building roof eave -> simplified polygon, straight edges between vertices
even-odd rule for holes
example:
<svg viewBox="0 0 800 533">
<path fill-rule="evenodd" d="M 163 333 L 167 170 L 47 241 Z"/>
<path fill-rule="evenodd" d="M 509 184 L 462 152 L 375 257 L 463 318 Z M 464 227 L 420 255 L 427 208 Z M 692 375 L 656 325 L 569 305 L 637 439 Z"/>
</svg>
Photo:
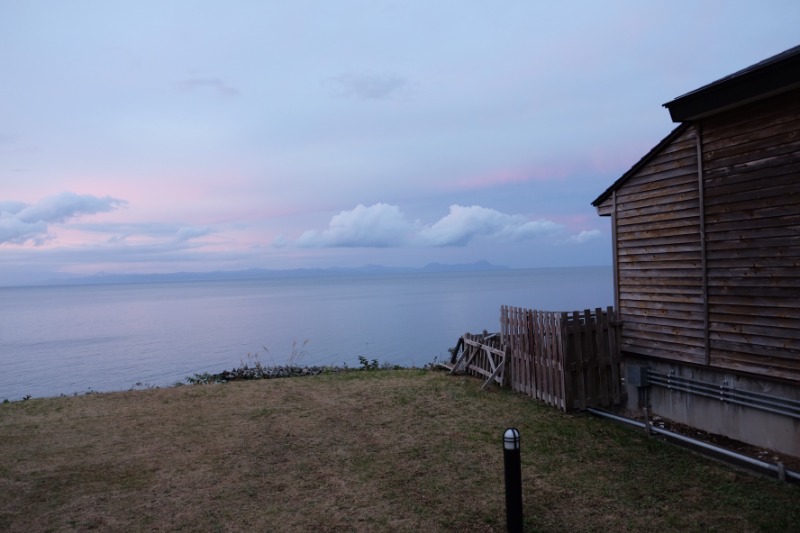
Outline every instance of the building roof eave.
<svg viewBox="0 0 800 533">
<path fill-rule="evenodd" d="M 666 146 L 690 127 L 690 123 L 682 123 L 675 128 L 626 172 L 592 202 L 591 205 L 597 208 L 606 200 L 610 197 L 612 193 L 616 190 L 625 182 L 634 175 L 654 157 Z"/>
<path fill-rule="evenodd" d="M 766 98 L 800 87 L 800 46 L 796 46 L 676 98 L 662 105 L 668 109 L 673 122 L 681 122 L 692 121 L 719 113 L 739 106 Z"/>
</svg>

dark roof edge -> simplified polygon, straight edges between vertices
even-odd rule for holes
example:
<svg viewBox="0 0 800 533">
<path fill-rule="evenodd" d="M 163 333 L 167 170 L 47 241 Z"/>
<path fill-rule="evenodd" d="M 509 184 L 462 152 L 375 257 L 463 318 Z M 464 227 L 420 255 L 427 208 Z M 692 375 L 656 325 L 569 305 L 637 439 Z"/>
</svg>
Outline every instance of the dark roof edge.
<svg viewBox="0 0 800 533">
<path fill-rule="evenodd" d="M 591 203 L 592 206 L 597 207 L 612 195 L 611 194 L 633 175 L 635 174 L 654 157 L 666 146 L 690 127 L 690 123 L 682 123 L 674 129 L 617 180 Z"/>
<path fill-rule="evenodd" d="M 738 71 L 676 98 L 670 102 L 663 104 L 669 111 L 673 122 L 680 122 L 699 119 L 746 103 L 755 101 L 787 91 L 800 86 L 800 45 L 798 45 Z"/>
</svg>

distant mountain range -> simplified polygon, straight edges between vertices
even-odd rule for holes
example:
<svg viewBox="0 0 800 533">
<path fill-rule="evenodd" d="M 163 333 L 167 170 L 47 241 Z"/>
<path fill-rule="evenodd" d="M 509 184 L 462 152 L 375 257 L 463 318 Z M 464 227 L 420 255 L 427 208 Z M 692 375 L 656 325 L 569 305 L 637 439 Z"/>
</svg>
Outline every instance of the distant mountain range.
<svg viewBox="0 0 800 533">
<path fill-rule="evenodd" d="M 341 267 L 274 270 L 270 269 L 252 269 L 231 271 L 155 273 L 151 274 L 113 274 L 101 273 L 90 276 L 56 280 L 49 283 L 62 285 L 91 284 L 136 283 L 230 280 L 288 278 L 351 276 L 408 273 L 428 273 L 505 270 L 511 267 L 494 265 L 485 260 L 472 263 L 460 264 L 451 264 L 431 263 L 421 267 L 391 267 L 379 265 L 368 265 L 350 268 Z"/>
</svg>

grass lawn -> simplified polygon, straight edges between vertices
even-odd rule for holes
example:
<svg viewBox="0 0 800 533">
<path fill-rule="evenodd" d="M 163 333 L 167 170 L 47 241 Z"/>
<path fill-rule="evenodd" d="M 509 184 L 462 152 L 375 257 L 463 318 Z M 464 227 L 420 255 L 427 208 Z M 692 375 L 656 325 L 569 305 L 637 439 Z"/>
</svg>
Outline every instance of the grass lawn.
<svg viewBox="0 0 800 533">
<path fill-rule="evenodd" d="M 528 531 L 800 531 L 800 489 L 731 468 L 603 420 L 583 415 L 567 415 L 501 389 L 480 392 L 477 379 L 424 370 L 377 371 L 330 374 L 312 377 L 239 382 L 31 400 L 0 405 L 0 530 L 27 532 L 83 530 L 120 531 L 505 531 L 502 432 L 510 425 L 521 431 L 525 522 Z"/>
</svg>

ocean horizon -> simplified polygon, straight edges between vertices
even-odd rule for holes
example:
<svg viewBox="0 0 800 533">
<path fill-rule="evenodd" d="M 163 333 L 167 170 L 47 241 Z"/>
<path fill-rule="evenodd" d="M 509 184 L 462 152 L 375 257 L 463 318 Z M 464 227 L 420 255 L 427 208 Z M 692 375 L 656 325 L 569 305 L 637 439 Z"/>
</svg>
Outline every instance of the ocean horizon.
<svg viewBox="0 0 800 533">
<path fill-rule="evenodd" d="M 197 373 L 227 371 L 255 358 L 267 366 L 288 364 L 358 367 L 359 357 L 391 365 L 420 366 L 449 357 L 449 350 L 464 332 L 499 331 L 499 307 L 506 305 L 556 311 L 569 311 L 608 306 L 614 302 L 611 266 L 554 268 L 354 273 L 344 276 L 269 277 L 254 279 L 198 280 L 12 287 L 0 287 L 0 362 L 5 370 L 0 378 L 0 400 L 88 393 L 171 385 Z"/>
</svg>

